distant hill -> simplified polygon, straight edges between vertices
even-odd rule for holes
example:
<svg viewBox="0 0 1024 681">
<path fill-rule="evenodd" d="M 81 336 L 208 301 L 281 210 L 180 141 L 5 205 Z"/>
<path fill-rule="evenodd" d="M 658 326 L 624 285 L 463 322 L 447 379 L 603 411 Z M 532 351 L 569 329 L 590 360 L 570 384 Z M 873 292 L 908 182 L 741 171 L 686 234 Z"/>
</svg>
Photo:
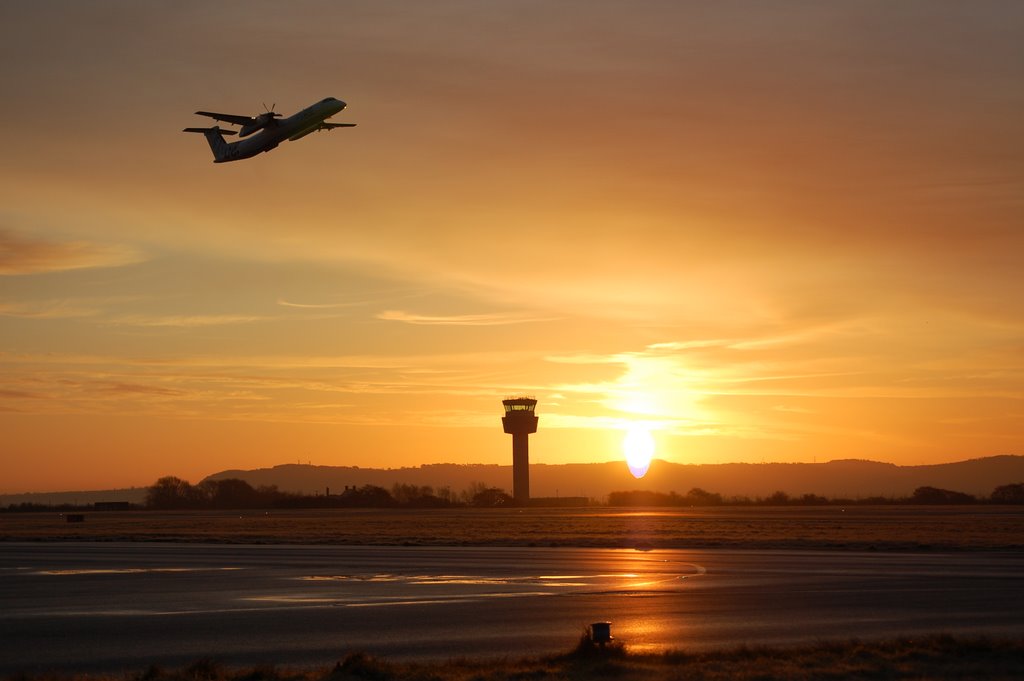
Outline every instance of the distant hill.
<svg viewBox="0 0 1024 681">
<path fill-rule="evenodd" d="M 576 464 L 531 464 L 531 492 L 534 497 L 584 496 L 603 502 L 612 491 L 646 490 L 684 494 L 695 487 L 726 496 L 766 497 L 779 490 L 793 496 L 816 494 L 831 498 L 908 497 L 917 487 L 930 486 L 986 497 L 999 485 L 1024 482 L 1024 456 L 1002 455 L 953 463 L 918 466 L 901 466 L 865 460 L 838 460 L 825 463 L 681 464 L 656 460 L 645 477 L 636 481 L 623 462 Z M 376 485 L 389 490 L 395 483 L 448 488 L 457 493 L 476 483 L 512 490 L 512 466 L 476 464 L 431 464 L 415 467 L 391 469 L 285 464 L 269 468 L 249 470 L 227 470 L 210 475 L 207 479 L 241 478 L 254 486 L 277 485 L 281 490 L 308 494 L 341 493 L 346 486 Z M 21 503 L 86 505 L 106 501 L 144 502 L 146 488 L 112 490 L 32 493 L 0 495 L 0 507 Z"/>
<path fill-rule="evenodd" d="M 1004 455 L 945 464 L 905 466 L 862 460 L 839 460 L 823 463 L 703 464 L 679 464 L 656 460 L 646 476 L 638 481 L 630 475 L 624 462 L 577 464 L 531 464 L 531 492 L 533 496 L 584 496 L 604 501 L 610 492 L 631 490 L 674 491 L 683 494 L 695 487 L 727 496 L 766 497 L 779 490 L 791 495 L 816 494 L 832 498 L 907 497 L 918 487 L 931 486 L 987 497 L 997 486 L 1024 481 L 1024 456 Z M 281 490 L 308 494 L 339 493 L 347 486 L 375 485 L 389 489 L 396 483 L 449 488 L 456 493 L 476 482 L 511 490 L 512 466 L 440 464 L 392 469 L 284 464 L 269 468 L 250 470 L 228 470 L 211 475 L 207 479 L 240 478 L 254 486 L 277 485 Z"/>
</svg>

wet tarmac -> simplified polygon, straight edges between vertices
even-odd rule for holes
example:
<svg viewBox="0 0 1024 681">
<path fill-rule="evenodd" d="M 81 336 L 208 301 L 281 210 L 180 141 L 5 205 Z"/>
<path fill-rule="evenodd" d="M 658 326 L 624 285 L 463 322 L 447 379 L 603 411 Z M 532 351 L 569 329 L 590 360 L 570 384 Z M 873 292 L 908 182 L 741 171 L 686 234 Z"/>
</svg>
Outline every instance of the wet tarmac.
<svg viewBox="0 0 1024 681">
<path fill-rule="evenodd" d="M 955 554 L 720 550 L 635 550 L 508 547 L 406 547 L 103 543 L 11 543 L 0 544 L 0 673 L 55 671 L 108 671 L 182 665 L 205 657 L 236 665 L 274 664 L 307 666 L 329 664 L 356 650 L 397 658 L 437 658 L 555 653 L 570 649 L 590 622 L 611 620 L 613 635 L 637 650 L 731 646 L 739 644 L 791 644 L 836 638 L 872 638 L 940 632 L 1024 635 L 1024 553 L 967 552 Z"/>
</svg>

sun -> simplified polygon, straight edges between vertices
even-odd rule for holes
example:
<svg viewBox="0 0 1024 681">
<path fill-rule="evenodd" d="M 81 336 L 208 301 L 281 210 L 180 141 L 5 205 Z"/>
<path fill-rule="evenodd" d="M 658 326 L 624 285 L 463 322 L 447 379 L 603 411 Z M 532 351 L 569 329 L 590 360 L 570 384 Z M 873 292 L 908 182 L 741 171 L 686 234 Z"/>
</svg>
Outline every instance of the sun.
<svg viewBox="0 0 1024 681">
<path fill-rule="evenodd" d="M 655 448 L 655 442 L 649 428 L 642 425 L 631 425 L 623 438 L 622 445 L 627 464 L 634 477 L 638 479 L 643 477 L 648 471 Z"/>
</svg>

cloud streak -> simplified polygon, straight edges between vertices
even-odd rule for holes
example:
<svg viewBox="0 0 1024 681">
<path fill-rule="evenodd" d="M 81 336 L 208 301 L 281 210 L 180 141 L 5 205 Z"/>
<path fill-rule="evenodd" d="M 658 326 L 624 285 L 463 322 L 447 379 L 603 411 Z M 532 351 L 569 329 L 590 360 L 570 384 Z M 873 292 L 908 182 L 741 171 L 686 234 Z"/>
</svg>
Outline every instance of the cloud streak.
<svg viewBox="0 0 1024 681">
<path fill-rule="evenodd" d="M 278 299 L 277 304 L 284 307 L 303 309 L 318 310 L 341 309 L 361 306 L 367 303 L 361 302 L 333 303 L 314 304 L 310 303 L 301 303 L 291 302 L 284 299 Z"/>
<path fill-rule="evenodd" d="M 145 327 L 160 327 L 188 329 L 215 326 L 245 324 L 270 320 L 270 317 L 255 315 L 221 314 L 223 315 L 159 315 L 155 316 L 143 315 L 131 315 L 123 316 L 112 319 L 108 323 L 115 325 Z"/>
<path fill-rule="evenodd" d="M 439 316 L 425 315 L 396 310 L 386 310 L 377 314 L 375 318 L 386 321 L 395 321 L 413 325 L 436 326 L 493 326 L 510 325 L 550 321 L 555 318 L 523 315 L 499 314 L 474 314 Z"/>
<path fill-rule="evenodd" d="M 79 318 L 96 316 L 102 312 L 102 308 L 84 301 L 66 300 L 51 300 L 49 301 L 15 302 L 0 302 L 0 316 L 14 317 L 28 319 L 60 319 Z"/>
<path fill-rule="evenodd" d="M 143 261 L 146 257 L 136 249 L 128 246 L 93 243 L 85 241 L 52 241 L 23 235 L 7 229 L 0 228 L 0 275 L 12 276 L 37 274 L 90 268 L 116 267 Z"/>
</svg>

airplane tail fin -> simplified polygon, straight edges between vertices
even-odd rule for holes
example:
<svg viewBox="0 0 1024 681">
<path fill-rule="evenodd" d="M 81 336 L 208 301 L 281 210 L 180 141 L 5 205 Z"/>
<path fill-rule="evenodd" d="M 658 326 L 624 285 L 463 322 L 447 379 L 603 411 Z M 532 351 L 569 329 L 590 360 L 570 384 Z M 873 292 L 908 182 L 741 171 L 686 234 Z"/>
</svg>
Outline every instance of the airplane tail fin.
<svg viewBox="0 0 1024 681">
<path fill-rule="evenodd" d="M 205 128 L 185 128 L 183 132 L 202 133 L 206 137 L 214 156 L 214 162 L 217 163 L 233 160 L 230 153 L 230 145 L 224 139 L 224 135 L 231 135 L 236 134 L 232 131 L 223 131 L 217 126 Z"/>
</svg>

